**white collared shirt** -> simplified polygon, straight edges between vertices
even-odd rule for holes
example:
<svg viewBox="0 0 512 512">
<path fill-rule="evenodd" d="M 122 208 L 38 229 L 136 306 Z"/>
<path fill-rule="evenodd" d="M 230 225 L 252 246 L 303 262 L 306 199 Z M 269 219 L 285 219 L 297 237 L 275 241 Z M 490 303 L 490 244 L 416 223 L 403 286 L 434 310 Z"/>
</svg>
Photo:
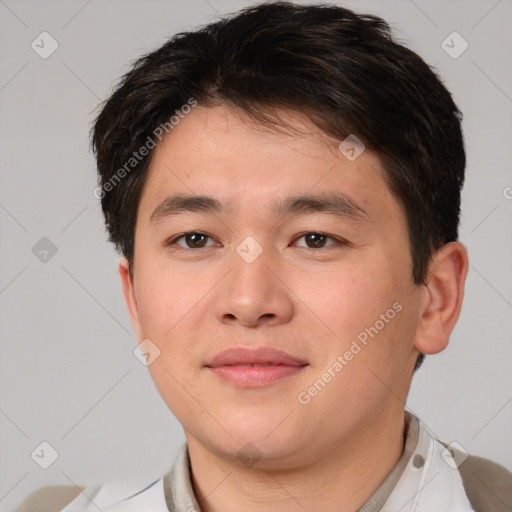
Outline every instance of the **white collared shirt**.
<svg viewBox="0 0 512 512">
<path fill-rule="evenodd" d="M 359 510 L 359 512 L 465 512 L 473 511 L 465 491 L 458 467 L 464 456 L 446 448 L 419 419 L 406 411 L 406 440 L 402 456 L 395 467 L 383 483 Z M 104 512 L 200 512 L 200 508 L 195 497 L 190 477 L 190 462 L 186 442 L 179 451 L 172 467 L 163 477 L 146 486 L 133 487 L 126 483 L 92 484 L 61 512 L 97 512 L 99 508 Z"/>
</svg>

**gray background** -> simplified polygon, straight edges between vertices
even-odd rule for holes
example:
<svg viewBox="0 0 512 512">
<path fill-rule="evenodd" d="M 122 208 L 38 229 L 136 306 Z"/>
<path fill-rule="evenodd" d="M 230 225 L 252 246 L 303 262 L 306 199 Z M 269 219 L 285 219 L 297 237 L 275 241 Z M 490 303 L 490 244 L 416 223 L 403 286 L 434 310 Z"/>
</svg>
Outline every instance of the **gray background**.
<svg viewBox="0 0 512 512">
<path fill-rule="evenodd" d="M 145 368 L 132 354 L 135 342 L 117 274 L 118 257 L 106 240 L 98 201 L 91 195 L 96 183 L 94 162 L 88 148 L 88 132 L 97 104 L 108 95 L 114 82 L 137 56 L 160 45 L 168 36 L 256 2 L 236 0 L 147 1 L 105 0 L 28 1 L 0 0 L 0 136 L 1 158 L 0 216 L 1 236 L 0 295 L 1 352 L 0 365 L 0 509 L 9 511 L 32 490 L 47 484 L 81 484 L 121 477 L 156 479 L 167 470 L 184 438 L 181 428 L 159 397 Z M 453 1 L 362 1 L 343 4 L 382 16 L 394 26 L 400 38 L 440 72 L 464 114 L 468 161 L 460 238 L 470 251 L 470 268 L 463 311 L 446 352 L 429 358 L 414 379 L 408 406 L 446 441 L 457 441 L 470 452 L 494 459 L 512 470 L 512 338 L 512 199 L 511 149 L 512 75 L 511 43 L 512 7 L 511 0 Z M 30 456 L 43 440 L 48 442 L 58 451 L 58 459 L 45 471 Z M 30 46 L 43 30 L 49 32 L 59 46 L 51 56 L 43 60 Z M 440 45 L 455 30 L 469 43 L 469 48 L 455 60 Z M 42 262 L 31 250 L 42 237 L 48 237 L 59 251 Z M 457 50 L 462 41 L 447 42 Z"/>
</svg>

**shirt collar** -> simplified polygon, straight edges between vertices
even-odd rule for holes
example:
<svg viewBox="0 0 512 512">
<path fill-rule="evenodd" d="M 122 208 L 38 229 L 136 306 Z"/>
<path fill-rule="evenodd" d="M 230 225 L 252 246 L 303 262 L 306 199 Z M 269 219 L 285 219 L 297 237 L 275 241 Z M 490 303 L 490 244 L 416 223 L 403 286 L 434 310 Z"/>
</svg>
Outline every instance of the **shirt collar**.
<svg viewBox="0 0 512 512">
<path fill-rule="evenodd" d="M 404 448 L 401 456 L 397 463 L 380 486 L 362 507 L 357 512 L 376 512 L 380 511 L 392 493 L 403 474 L 407 466 L 409 461 L 417 446 L 420 424 L 417 417 L 406 411 L 405 414 Z"/>
<path fill-rule="evenodd" d="M 458 472 L 449 473 L 448 465 L 441 461 L 441 445 L 421 422 L 411 413 L 405 411 L 404 448 L 400 459 L 379 487 L 361 508 L 357 512 L 373 512 L 399 510 L 414 510 L 418 512 L 431 509 L 431 493 L 449 493 L 456 494 L 462 508 L 449 508 L 445 510 L 473 510 L 467 504 Z M 163 478 L 163 486 L 168 510 L 174 512 L 199 512 L 200 508 L 194 493 L 191 478 L 191 466 L 187 443 L 180 448 L 173 465 Z M 436 481 L 445 481 L 437 490 L 430 488 L 427 495 L 422 492 L 423 486 L 440 473 L 446 476 Z M 455 486 L 460 489 L 455 493 Z"/>
</svg>

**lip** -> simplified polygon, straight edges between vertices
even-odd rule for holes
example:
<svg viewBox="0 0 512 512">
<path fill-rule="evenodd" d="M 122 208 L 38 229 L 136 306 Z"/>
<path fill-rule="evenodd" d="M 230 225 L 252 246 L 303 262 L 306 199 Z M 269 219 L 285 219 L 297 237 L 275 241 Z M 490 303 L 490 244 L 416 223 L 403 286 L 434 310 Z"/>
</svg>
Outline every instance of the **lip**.
<svg viewBox="0 0 512 512">
<path fill-rule="evenodd" d="M 272 383 L 284 378 L 293 376 L 300 372 L 307 366 L 307 362 L 284 352 L 270 347 L 261 347 L 256 349 L 240 347 L 225 350 L 219 353 L 204 366 L 222 380 L 240 387 L 261 387 Z M 251 366 L 253 365 L 264 365 L 262 366 Z"/>
<path fill-rule="evenodd" d="M 269 347 L 261 347 L 256 349 L 241 347 L 225 349 L 213 357 L 205 366 L 214 367 L 249 364 L 262 364 L 269 363 L 273 366 L 283 365 L 297 367 L 307 365 L 306 361 L 295 357 L 285 352 Z"/>
</svg>

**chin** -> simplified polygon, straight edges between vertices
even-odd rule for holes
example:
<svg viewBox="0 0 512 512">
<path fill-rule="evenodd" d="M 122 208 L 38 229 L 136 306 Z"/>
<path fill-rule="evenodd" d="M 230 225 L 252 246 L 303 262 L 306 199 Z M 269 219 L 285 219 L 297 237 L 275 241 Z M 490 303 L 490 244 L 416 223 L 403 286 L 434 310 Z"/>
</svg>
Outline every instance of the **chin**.
<svg viewBox="0 0 512 512">
<path fill-rule="evenodd" d="M 220 455 L 231 460 L 236 459 L 244 466 L 257 469 L 266 470 L 283 469 L 295 467 L 302 458 L 300 446 L 294 446 L 291 441 L 287 442 L 277 439 L 272 439 L 269 437 L 264 437 L 258 440 L 242 442 L 238 440 L 226 439 L 215 446 L 215 451 Z"/>
</svg>

